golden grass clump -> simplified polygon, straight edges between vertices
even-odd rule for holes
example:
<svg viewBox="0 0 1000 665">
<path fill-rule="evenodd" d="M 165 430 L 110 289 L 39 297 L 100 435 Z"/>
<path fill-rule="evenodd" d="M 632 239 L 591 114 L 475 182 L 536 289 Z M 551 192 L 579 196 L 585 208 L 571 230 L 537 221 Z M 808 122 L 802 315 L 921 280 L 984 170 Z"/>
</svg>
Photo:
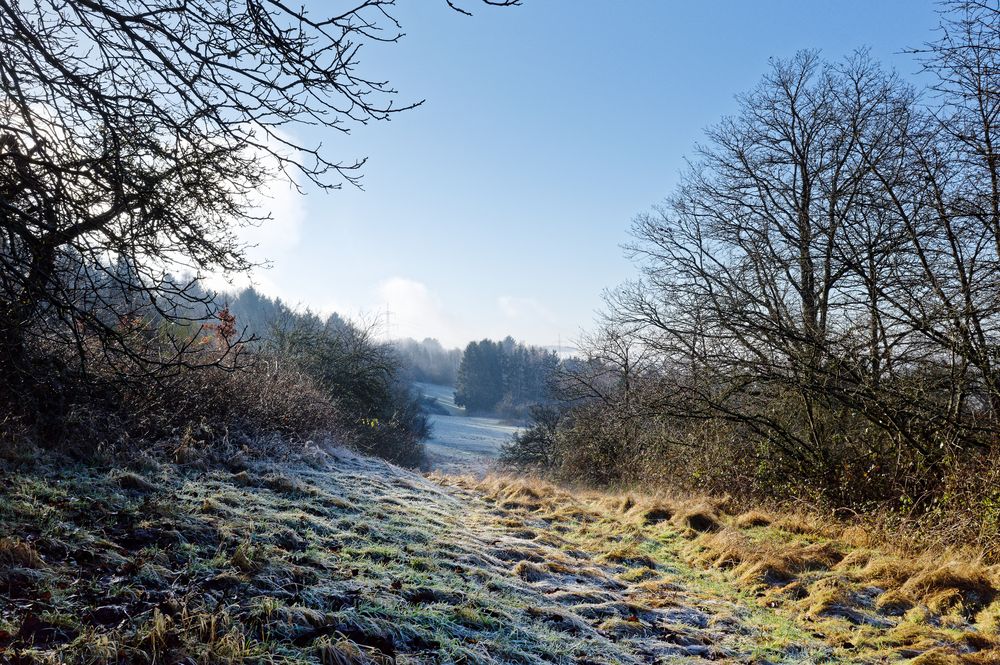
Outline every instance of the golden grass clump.
<svg viewBox="0 0 1000 665">
<path fill-rule="evenodd" d="M 953 560 L 935 567 L 931 566 L 912 576 L 900 588 L 900 592 L 908 594 L 929 607 L 932 611 L 942 613 L 957 607 L 968 613 L 974 613 L 989 605 L 995 597 L 997 592 L 990 569 L 978 562 Z"/>
<path fill-rule="evenodd" d="M 602 633 L 612 635 L 618 638 L 627 637 L 638 637 L 653 633 L 653 629 L 645 625 L 641 622 L 632 618 L 625 618 L 613 617 L 603 621 L 597 628 Z"/>
<path fill-rule="evenodd" d="M 498 503 L 503 509 L 521 509 L 532 512 L 544 509 L 548 511 L 556 510 L 564 503 L 572 499 L 571 495 L 547 482 L 537 479 L 503 476 L 488 476 L 476 485 L 475 489 L 483 494 L 489 499 Z"/>
<path fill-rule="evenodd" d="M 877 543 L 877 539 L 869 529 L 859 525 L 851 525 L 843 528 L 840 532 L 838 539 L 842 542 L 853 547 L 862 548 L 874 547 Z"/>
<path fill-rule="evenodd" d="M 893 555 L 884 554 L 868 553 L 868 560 L 859 573 L 860 578 L 874 585 L 888 590 L 898 588 L 904 584 L 920 569 L 920 565 L 912 560 Z"/>
<path fill-rule="evenodd" d="M 614 495 L 601 498 L 596 502 L 598 507 L 609 513 L 624 515 L 632 510 L 640 502 L 632 492 L 624 495 Z"/>
<path fill-rule="evenodd" d="M 774 520 L 772 516 L 760 511 L 753 510 L 743 513 L 736 518 L 735 524 L 738 528 L 747 529 L 756 527 L 769 526 Z"/>
<path fill-rule="evenodd" d="M 962 665 L 963 660 L 944 649 L 936 648 L 925 652 L 910 661 L 911 665 Z"/>
<path fill-rule="evenodd" d="M 908 594 L 898 589 L 889 589 L 880 595 L 875 602 L 875 607 L 886 614 L 901 614 L 913 607 L 915 603 L 914 599 Z"/>
<path fill-rule="evenodd" d="M 980 611 L 976 617 L 976 623 L 980 630 L 990 635 L 1000 636 L 1000 600 L 996 600 Z"/>
<path fill-rule="evenodd" d="M 905 619 L 892 628 L 885 634 L 884 642 L 887 646 L 899 648 L 911 653 L 915 652 L 930 653 L 932 659 L 936 650 L 947 637 L 944 633 L 928 623 L 925 616 L 916 611 L 910 611 Z"/>
<path fill-rule="evenodd" d="M 962 641 L 969 649 L 977 652 L 986 651 L 994 651 L 994 655 L 998 653 L 997 649 L 1000 645 L 995 636 L 981 633 L 974 631 L 969 631 L 962 634 Z M 989 662 L 1000 662 L 999 659 Z"/>
<path fill-rule="evenodd" d="M 637 582 L 658 577 L 659 573 L 654 569 L 648 566 L 642 565 L 643 566 L 633 567 L 618 575 L 619 579 L 625 582 Z"/>
<path fill-rule="evenodd" d="M 769 541 L 756 541 L 733 529 L 727 529 L 719 533 L 702 538 L 700 544 L 706 549 L 703 557 L 717 567 L 733 568 L 738 580 L 746 586 L 779 585 L 790 582 L 800 573 L 812 570 L 826 570 L 838 563 L 844 557 L 835 546 L 829 543 L 784 543 Z"/>
<path fill-rule="evenodd" d="M 656 561 L 639 549 L 633 544 L 624 544 L 616 547 L 601 555 L 600 559 L 611 563 L 622 564 L 632 567 L 636 567 L 640 566 L 652 569 L 656 567 Z"/>
<path fill-rule="evenodd" d="M 973 665 L 992 665 L 996 663 L 1000 663 L 1000 648 L 993 647 L 987 649 L 964 655 L 963 659 L 966 664 Z"/>
<path fill-rule="evenodd" d="M 349 640 L 341 638 L 332 640 L 323 638 L 315 647 L 315 654 L 318 662 L 324 665 L 380 665 L 395 662 L 392 658 L 372 649 L 363 648 Z"/>
<path fill-rule="evenodd" d="M 525 499 L 535 501 L 542 499 L 542 494 L 536 489 L 523 484 L 517 484 L 511 486 L 505 494 L 505 498 L 509 500 L 520 499 Z"/>
<path fill-rule="evenodd" d="M 788 533 L 800 535 L 819 535 L 824 532 L 824 528 L 818 519 L 813 516 L 798 514 L 788 514 L 773 522 L 774 527 Z"/>
<path fill-rule="evenodd" d="M 584 523 L 594 521 L 599 515 L 581 505 L 574 503 L 561 503 L 549 511 L 549 517 L 559 523 L 563 523 L 571 521 L 576 521 Z"/>
<path fill-rule="evenodd" d="M 647 526 L 657 525 L 670 520 L 674 517 L 677 512 L 676 506 L 662 499 L 652 499 L 637 503 L 631 511 L 642 525 Z"/>
<path fill-rule="evenodd" d="M 673 576 L 664 576 L 654 579 L 648 579 L 637 584 L 631 588 L 642 594 L 657 595 L 662 595 L 683 590 L 683 588 Z"/>
<path fill-rule="evenodd" d="M 0 537 L 0 565 L 23 568 L 38 569 L 44 567 L 44 563 L 35 548 L 29 543 L 14 537 Z"/>
<path fill-rule="evenodd" d="M 571 574 L 575 572 L 575 569 L 571 566 L 559 561 L 553 560 L 546 561 L 546 566 L 551 572 L 559 574 Z"/>
<path fill-rule="evenodd" d="M 496 523 L 500 526 L 511 528 L 521 528 L 524 526 L 524 522 L 523 518 L 497 518 Z"/>
<path fill-rule="evenodd" d="M 680 507 L 671 520 L 673 524 L 679 528 L 699 533 L 706 533 L 718 531 L 721 527 L 719 515 L 715 507 L 705 501 Z"/>
<path fill-rule="evenodd" d="M 672 576 L 656 576 L 631 585 L 631 599 L 649 608 L 654 609 L 685 607 L 690 604 L 690 599 L 686 594 L 685 588 Z"/>
<path fill-rule="evenodd" d="M 520 561 L 513 567 L 512 571 L 515 575 L 528 582 L 539 582 L 552 576 L 547 567 L 528 561 Z"/>
<path fill-rule="evenodd" d="M 816 543 L 803 546 L 788 546 L 782 549 L 780 545 L 769 551 L 761 552 L 758 557 L 752 558 L 737 568 L 737 574 L 742 582 L 749 585 L 763 584 L 779 584 L 792 580 L 799 574 L 806 571 L 828 569 L 839 561 L 841 556 L 833 545 L 826 543 Z"/>
<path fill-rule="evenodd" d="M 809 585 L 806 597 L 799 603 L 807 615 L 813 617 L 818 617 L 837 607 L 849 605 L 851 601 L 851 593 L 853 585 L 850 579 L 838 575 L 824 577 Z"/>
<path fill-rule="evenodd" d="M 878 554 L 876 551 L 862 548 L 852 549 L 852 550 L 846 554 L 842 560 L 837 564 L 836 568 L 840 570 L 856 570 L 864 569 Z"/>
</svg>

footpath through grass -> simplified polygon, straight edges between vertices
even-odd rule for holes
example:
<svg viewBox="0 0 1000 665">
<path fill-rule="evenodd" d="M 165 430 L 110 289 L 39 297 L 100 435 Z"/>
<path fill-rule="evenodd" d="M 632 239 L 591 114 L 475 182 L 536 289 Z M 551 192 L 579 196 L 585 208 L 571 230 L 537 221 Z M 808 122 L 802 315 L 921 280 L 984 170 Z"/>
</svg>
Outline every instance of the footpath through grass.
<svg viewBox="0 0 1000 665">
<path fill-rule="evenodd" d="M 338 449 L 284 464 L 246 463 L 227 469 L 148 464 L 128 471 L 105 471 L 68 464 L 30 464 L 4 470 L 0 494 L 0 663 L 220 663 L 666 663 L 675 662 L 788 663 L 883 662 L 913 657 L 978 658 L 982 663 L 992 644 L 971 619 L 918 623 L 910 609 L 888 613 L 861 608 L 865 617 L 883 617 L 887 627 L 816 607 L 812 626 L 774 589 L 816 600 L 805 571 L 834 574 L 836 556 L 808 565 L 784 562 L 794 580 L 768 580 L 781 566 L 759 571 L 759 589 L 750 583 L 748 544 L 743 542 L 745 561 L 715 567 L 713 539 L 730 538 L 715 510 L 688 510 L 621 497 L 576 496 L 547 485 L 502 479 L 428 478 Z M 835 639 L 831 621 L 871 627 L 864 640 Z M 893 632 L 903 623 L 931 627 L 906 639 Z M 940 617 L 952 616 L 960 602 L 941 598 Z M 760 524 L 742 532 L 752 539 L 775 527 Z M 806 589 L 801 594 L 787 588 L 796 581 Z M 980 634 L 980 642 L 960 636 Z"/>
</svg>

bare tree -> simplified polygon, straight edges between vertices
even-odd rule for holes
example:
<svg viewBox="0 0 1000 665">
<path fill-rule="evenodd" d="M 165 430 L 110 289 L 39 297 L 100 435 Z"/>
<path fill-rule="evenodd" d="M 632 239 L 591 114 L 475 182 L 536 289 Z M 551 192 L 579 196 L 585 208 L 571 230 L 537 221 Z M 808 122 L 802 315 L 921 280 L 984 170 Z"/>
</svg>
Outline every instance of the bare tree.
<svg viewBox="0 0 1000 665">
<path fill-rule="evenodd" d="M 563 377 L 567 413 L 535 439 L 556 451 L 555 461 L 589 473 L 590 465 L 645 465 L 645 480 L 661 474 L 677 484 L 796 497 L 820 495 L 840 505 L 907 498 L 917 511 L 928 497 L 945 498 L 948 484 L 995 459 L 1000 411 L 1000 154 L 1000 5 L 994 0 L 958 0 L 943 3 L 941 38 L 919 52 L 934 83 L 922 95 L 860 51 L 838 63 L 825 62 L 813 51 L 775 62 L 756 89 L 739 98 L 739 111 L 711 128 L 673 196 L 635 220 L 630 251 L 643 276 L 608 295 L 608 322 L 589 348 L 593 354 Z"/>
<path fill-rule="evenodd" d="M 937 82 L 925 100 L 861 52 L 839 64 L 825 63 L 809 51 L 777 63 L 756 90 L 740 98 L 741 110 L 712 129 L 677 193 L 652 213 L 637 218 L 632 251 L 644 268 L 644 279 L 617 292 L 611 307 L 620 322 L 641 327 L 647 343 L 662 354 L 673 391 L 666 408 L 676 419 L 725 421 L 767 444 L 769 463 L 836 488 L 845 469 L 892 476 L 892 484 L 907 483 L 917 472 L 931 478 L 954 452 L 992 449 L 1000 408 L 1000 162 L 994 149 L 1000 108 L 1000 7 L 984 2 L 954 2 L 947 5 L 941 37 L 923 52 L 926 66 Z"/>
<path fill-rule="evenodd" d="M 905 137 L 910 157 L 904 177 L 873 167 L 887 188 L 894 211 L 905 225 L 918 270 L 910 281 L 924 283 L 924 288 L 914 288 L 902 307 L 911 324 L 951 357 L 949 414 L 954 418 L 964 417 L 988 437 L 1000 417 L 1000 367 L 997 363 L 1000 338 L 1000 156 L 997 152 L 1000 132 L 1000 9 L 995 2 L 965 1 L 945 2 L 940 38 L 921 53 L 926 68 L 935 78 L 929 118 Z"/>
<path fill-rule="evenodd" d="M 814 52 L 802 52 L 790 61 L 778 61 L 756 90 L 740 98 L 741 112 L 713 128 L 678 192 L 662 206 L 636 220 L 633 253 L 644 265 L 645 281 L 619 292 L 614 304 L 617 315 L 627 323 L 645 327 L 650 345 L 659 349 L 676 372 L 683 372 L 687 398 L 679 412 L 694 418 L 715 417 L 739 422 L 746 430 L 771 441 L 782 454 L 776 458 L 803 473 L 825 473 L 838 463 L 829 444 L 830 404 L 838 394 L 852 396 L 851 407 L 865 406 L 856 397 L 856 388 L 880 371 L 886 325 L 877 317 L 859 338 L 858 315 L 878 311 L 863 278 L 881 279 L 883 256 L 867 252 L 876 245 L 891 256 L 894 246 L 868 217 L 874 183 L 864 154 L 877 161 L 896 147 L 886 139 L 891 122 L 912 103 L 912 94 L 891 75 L 885 74 L 862 52 L 837 65 L 822 62 Z M 854 357 L 847 367 L 844 351 L 849 349 Z"/>
<path fill-rule="evenodd" d="M 84 372 L 95 353 L 144 371 L 158 372 L 193 363 L 191 325 L 212 315 L 211 299 L 194 285 L 207 271 L 238 272 L 250 267 L 235 228 L 262 221 L 253 194 L 275 177 L 330 189 L 357 182 L 364 159 L 344 160 L 325 148 L 297 140 L 296 129 L 320 124 L 343 132 L 417 106 L 420 102 L 397 103 L 391 85 L 363 71 L 359 60 L 365 45 L 397 41 L 403 35 L 391 12 L 393 0 L 337 2 L 323 16 L 278 0 L 72 0 L 40 0 L 36 2 L 0 1 L 0 334 L 0 362 L 7 377 L 44 373 L 28 361 L 27 340 L 45 340 L 68 354 Z M 134 324 L 162 322 L 155 353 L 133 342 Z M 491 5 L 514 5 L 517 0 L 482 0 Z M 194 274 L 194 281 L 171 279 L 170 274 Z"/>
</svg>

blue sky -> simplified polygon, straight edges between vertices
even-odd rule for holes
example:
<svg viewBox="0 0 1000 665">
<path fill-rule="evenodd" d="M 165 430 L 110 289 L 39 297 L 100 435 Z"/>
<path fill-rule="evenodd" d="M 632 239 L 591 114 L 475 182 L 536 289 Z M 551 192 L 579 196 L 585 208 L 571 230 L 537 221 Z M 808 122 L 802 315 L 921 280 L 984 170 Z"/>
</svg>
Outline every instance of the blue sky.
<svg viewBox="0 0 1000 665">
<path fill-rule="evenodd" d="M 544 346 L 574 338 L 592 324 L 603 291 L 634 275 L 622 251 L 632 217 L 669 194 L 703 129 L 735 109 L 734 95 L 753 86 L 767 69 L 769 57 L 786 57 L 803 48 L 817 48 L 833 60 L 862 46 L 907 77 L 916 75 L 919 65 L 903 50 L 929 41 L 937 24 L 936 4 L 929 0 L 820 0 L 698 1 L 527 0 L 515 9 L 493 9 L 465 0 L 476 15 L 467 18 L 448 9 L 444 0 L 400 0 L 396 14 L 407 34 L 400 44 L 367 46 L 361 60 L 366 70 L 392 81 L 402 100 L 426 99 L 424 106 L 385 122 L 355 129 L 349 138 L 319 127 L 296 130 L 296 138 L 322 142 L 341 159 L 368 156 L 362 191 L 348 187 L 328 194 L 310 192 L 303 198 L 283 190 L 273 192 L 274 222 L 248 235 L 274 267 L 255 276 L 263 291 L 312 308 L 371 318 L 390 310 L 389 335 L 436 338 L 455 347 L 475 338 L 511 336 Z M 308 0 L 320 14 L 327 2 Z"/>
</svg>

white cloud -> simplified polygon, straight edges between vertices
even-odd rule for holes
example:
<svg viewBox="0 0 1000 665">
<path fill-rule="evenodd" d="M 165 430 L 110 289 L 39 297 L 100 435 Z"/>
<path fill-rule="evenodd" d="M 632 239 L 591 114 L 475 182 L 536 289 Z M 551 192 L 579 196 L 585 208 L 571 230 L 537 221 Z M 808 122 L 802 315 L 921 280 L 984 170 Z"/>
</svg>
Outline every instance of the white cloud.
<svg viewBox="0 0 1000 665">
<path fill-rule="evenodd" d="M 275 175 L 256 192 L 251 197 L 251 216 L 266 218 L 259 221 L 248 223 L 235 222 L 234 232 L 239 241 L 247 247 L 246 255 L 253 263 L 261 265 L 250 274 L 210 274 L 206 281 L 211 288 L 223 290 L 236 290 L 252 286 L 269 296 L 282 298 L 294 301 L 294 293 L 286 292 L 278 283 L 275 269 L 293 259 L 302 239 L 302 230 L 306 220 L 307 210 L 304 194 L 300 193 L 290 175 L 280 171 L 276 157 L 261 148 L 258 157 Z M 264 141 L 269 150 L 290 155 L 288 148 L 273 137 Z M 285 137 L 290 143 L 292 137 Z"/>
<path fill-rule="evenodd" d="M 388 311 L 388 324 L 386 332 L 392 338 L 414 337 L 419 339 L 425 337 L 435 337 L 445 345 L 463 345 L 468 339 L 463 326 L 459 325 L 449 316 L 440 300 L 424 283 L 404 277 L 393 277 L 380 283 L 376 293 L 383 304 L 382 317 Z"/>
<path fill-rule="evenodd" d="M 258 261 L 275 260 L 280 256 L 289 255 L 301 243 L 301 232 L 306 216 L 306 209 L 304 197 L 286 177 L 271 182 L 259 193 L 255 208 L 270 215 L 271 219 L 266 220 L 257 225 L 244 227 L 238 233 L 242 241 L 254 246 L 251 250 L 251 257 Z"/>
<path fill-rule="evenodd" d="M 549 323 L 553 323 L 557 320 L 552 312 L 534 298 L 530 298 L 509 296 L 500 296 L 497 302 L 502 313 L 509 319 L 522 320 L 529 319 L 540 320 Z"/>
</svg>

